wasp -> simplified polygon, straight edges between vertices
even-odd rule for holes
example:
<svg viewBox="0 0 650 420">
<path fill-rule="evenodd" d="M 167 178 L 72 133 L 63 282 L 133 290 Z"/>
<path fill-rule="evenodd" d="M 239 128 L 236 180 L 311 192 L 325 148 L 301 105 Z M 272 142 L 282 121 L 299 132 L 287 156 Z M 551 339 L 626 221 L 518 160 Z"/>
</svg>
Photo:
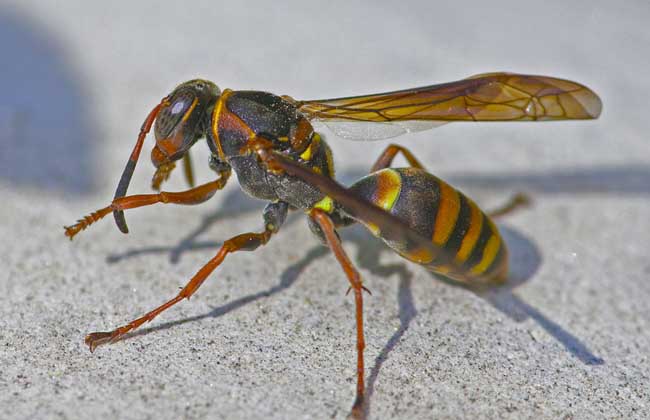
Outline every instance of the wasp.
<svg viewBox="0 0 650 420">
<path fill-rule="evenodd" d="M 601 100 L 592 90 L 578 83 L 553 77 L 503 73 L 488 73 L 448 83 L 378 94 L 330 99 L 302 101 L 261 91 L 221 90 L 211 81 L 197 79 L 182 83 L 156 105 L 144 121 L 111 203 L 65 228 L 65 235 L 71 239 L 82 230 L 112 212 L 118 228 L 128 234 L 124 211 L 157 203 L 191 205 L 204 202 L 224 187 L 234 170 L 243 190 L 251 196 L 268 202 L 263 211 L 263 231 L 239 234 L 226 240 L 216 254 L 189 281 L 175 297 L 147 314 L 109 332 L 92 332 L 84 340 L 92 352 L 101 344 L 114 342 L 185 298 L 189 299 L 228 255 L 240 251 L 252 251 L 269 242 L 281 228 L 289 210 L 299 210 L 307 214 L 309 227 L 318 239 L 331 249 L 349 281 L 348 292 L 353 291 L 355 304 L 357 363 L 357 385 L 353 413 L 359 413 L 364 403 L 364 368 L 363 291 L 369 292 L 341 244 L 337 230 L 358 222 L 402 257 L 453 280 L 471 284 L 499 283 L 506 280 L 508 269 L 508 251 L 496 225 L 469 197 L 427 171 L 410 151 L 398 145 L 389 145 L 380 155 L 367 176 L 347 188 L 336 182 L 332 152 L 323 136 L 314 130 L 312 122 L 325 122 L 338 136 L 349 139 L 375 140 L 426 129 L 451 121 L 532 121 L 598 118 L 602 108 Z M 188 150 L 200 139 L 205 138 L 211 152 L 209 166 L 216 174 L 215 180 L 185 191 L 126 196 L 146 136 L 153 126 L 156 142 L 150 155 L 156 169 L 151 186 L 157 191 L 181 158 L 191 187 L 194 183 Z M 393 159 L 401 152 L 409 167 L 392 168 Z"/>
</svg>

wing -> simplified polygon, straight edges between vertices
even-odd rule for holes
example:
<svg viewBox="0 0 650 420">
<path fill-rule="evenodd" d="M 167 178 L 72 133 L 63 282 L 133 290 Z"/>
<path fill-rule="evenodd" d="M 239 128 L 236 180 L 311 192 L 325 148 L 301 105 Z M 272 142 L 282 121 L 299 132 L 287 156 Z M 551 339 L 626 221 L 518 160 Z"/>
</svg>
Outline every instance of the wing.
<svg viewBox="0 0 650 420">
<path fill-rule="evenodd" d="M 553 77 L 505 73 L 488 73 L 453 82 L 380 94 L 321 100 L 297 101 L 298 108 L 311 120 L 323 122 L 344 138 L 357 139 L 376 139 L 393 137 L 408 132 L 425 130 L 452 121 L 526 121 L 580 119 L 591 119 L 599 117 L 602 107 L 601 100 L 592 90 L 578 83 Z M 352 123 L 362 123 L 356 129 Z"/>
<path fill-rule="evenodd" d="M 357 140 L 370 141 L 387 139 L 399 136 L 407 133 L 416 132 L 427 130 L 446 124 L 446 121 L 419 121 L 415 120 L 407 121 L 377 122 L 362 121 L 338 120 L 333 119 L 327 120 L 313 120 L 314 127 L 317 128 L 321 124 L 327 127 L 339 137 L 350 140 Z"/>
</svg>

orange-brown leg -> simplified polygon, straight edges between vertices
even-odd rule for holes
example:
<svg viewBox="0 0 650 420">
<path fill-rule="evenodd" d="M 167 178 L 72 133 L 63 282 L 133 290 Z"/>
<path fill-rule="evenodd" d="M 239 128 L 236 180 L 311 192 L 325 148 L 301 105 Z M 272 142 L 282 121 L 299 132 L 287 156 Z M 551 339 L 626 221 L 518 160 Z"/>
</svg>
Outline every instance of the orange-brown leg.
<svg viewBox="0 0 650 420">
<path fill-rule="evenodd" d="M 192 160 L 190 155 L 190 151 L 188 150 L 183 157 L 183 165 L 184 173 L 186 180 L 188 184 L 191 188 L 195 185 L 193 170 Z"/>
<path fill-rule="evenodd" d="M 168 162 L 170 163 L 161 164 L 157 169 L 152 178 L 152 189 L 159 191 L 162 183 L 168 179 L 171 173 L 175 168 L 175 162 Z M 189 149 L 183 156 L 183 169 L 186 180 L 190 188 L 193 188 L 195 184 L 194 181 L 193 167 Z"/>
<path fill-rule="evenodd" d="M 362 294 L 363 290 L 367 291 L 362 284 L 360 275 L 353 265 L 345 252 L 335 231 L 335 227 L 333 222 L 325 212 L 314 208 L 310 213 L 310 217 L 319 225 L 326 239 L 328 245 L 334 254 L 349 280 L 351 289 L 354 291 L 356 311 L 357 349 L 357 391 L 351 414 L 356 418 L 360 418 L 363 414 L 364 394 L 364 361 L 363 354 L 365 346 L 363 327 L 363 298 Z"/>
<path fill-rule="evenodd" d="M 89 347 L 92 353 L 97 346 L 107 343 L 111 343 L 117 341 L 125 334 L 135 329 L 144 323 L 152 320 L 158 315 L 175 304 L 184 299 L 189 299 L 203 283 L 211 272 L 220 265 L 228 254 L 238 251 L 252 251 L 267 243 L 273 234 L 277 231 L 277 227 L 267 227 L 263 233 L 245 233 L 234 237 L 225 241 L 221 248 L 213 258 L 199 270 L 178 294 L 177 296 L 155 309 L 125 325 L 109 332 L 95 332 L 88 334 L 85 338 L 85 342 Z"/>
<path fill-rule="evenodd" d="M 492 218 L 497 218 L 510 213 L 519 208 L 529 206 L 532 201 L 528 195 L 524 193 L 518 193 L 513 196 L 510 199 L 507 203 L 500 207 L 488 212 L 488 215 Z"/>
<path fill-rule="evenodd" d="M 390 167 L 391 164 L 397 153 L 401 152 L 404 156 L 411 167 L 417 168 L 424 169 L 424 168 L 414 155 L 407 149 L 399 145 L 391 144 L 385 149 L 372 167 L 370 173 Z"/>
<path fill-rule="evenodd" d="M 108 214 L 114 211 L 121 211 L 150 205 L 158 203 L 168 203 L 186 205 L 198 204 L 207 200 L 213 196 L 216 191 L 221 189 L 225 186 L 229 176 L 227 171 L 217 180 L 204 184 L 192 189 L 180 192 L 161 192 L 157 194 L 151 194 L 133 195 L 114 199 L 112 203 L 108 206 L 92 213 L 79 220 L 75 225 L 69 226 L 65 226 L 65 235 L 72 239 L 76 234 L 85 229 L 91 224 L 99 220 Z"/>
<path fill-rule="evenodd" d="M 371 169 L 371 173 L 383 169 L 390 167 L 397 153 L 402 153 L 411 167 L 422 169 L 424 168 L 414 155 L 407 149 L 399 145 L 391 144 L 384 150 Z M 511 213 L 519 208 L 528 206 L 531 202 L 529 196 L 523 193 L 517 193 L 504 205 L 488 213 L 489 217 L 496 218 Z"/>
</svg>

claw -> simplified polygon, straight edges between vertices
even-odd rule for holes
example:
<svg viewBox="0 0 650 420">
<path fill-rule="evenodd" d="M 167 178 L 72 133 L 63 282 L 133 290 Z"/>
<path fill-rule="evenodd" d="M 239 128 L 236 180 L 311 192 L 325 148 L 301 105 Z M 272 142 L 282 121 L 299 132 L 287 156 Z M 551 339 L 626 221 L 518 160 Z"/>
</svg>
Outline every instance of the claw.
<svg viewBox="0 0 650 420">
<path fill-rule="evenodd" d="M 89 226 L 102 218 L 108 214 L 113 210 L 113 206 L 109 206 L 102 209 L 96 211 L 78 220 L 76 224 L 69 226 L 64 226 L 65 231 L 65 235 L 71 240 L 77 234 Z"/>
<path fill-rule="evenodd" d="M 371 291 L 369 289 L 362 285 L 361 288 L 362 290 L 366 292 L 370 295 L 372 295 Z M 350 286 L 347 290 L 345 294 L 347 296 L 352 289 L 352 286 Z"/>
<path fill-rule="evenodd" d="M 86 345 L 88 345 L 90 352 L 93 353 L 96 348 L 101 345 L 112 342 L 115 338 L 113 332 L 93 332 L 86 336 L 84 341 Z"/>
</svg>

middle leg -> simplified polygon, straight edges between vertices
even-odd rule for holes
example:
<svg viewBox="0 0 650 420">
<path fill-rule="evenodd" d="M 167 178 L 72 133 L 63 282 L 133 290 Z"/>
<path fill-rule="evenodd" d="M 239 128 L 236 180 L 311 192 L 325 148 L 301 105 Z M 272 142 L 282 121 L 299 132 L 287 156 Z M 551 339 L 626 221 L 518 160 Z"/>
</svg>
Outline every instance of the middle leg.
<svg viewBox="0 0 650 420">
<path fill-rule="evenodd" d="M 395 156 L 400 152 L 403 154 L 410 166 L 415 168 L 424 169 L 422 165 L 412 153 L 408 149 L 401 146 L 395 144 L 391 144 L 384 150 L 375 163 L 372 167 L 370 172 L 376 172 L 376 171 L 390 167 Z"/>
<path fill-rule="evenodd" d="M 145 322 L 149 322 L 164 311 L 184 299 L 188 299 L 194 294 L 207 278 L 224 260 L 226 255 L 239 251 L 252 251 L 265 244 L 270 240 L 271 236 L 277 232 L 284 221 L 288 210 L 288 205 L 283 202 L 269 204 L 264 211 L 265 229 L 260 233 L 245 233 L 226 240 L 215 256 L 198 271 L 176 296 L 162 305 L 125 325 L 108 332 L 94 332 L 89 334 L 84 338 L 92 353 L 98 345 L 116 342 L 127 333 L 137 328 Z"/>
<path fill-rule="evenodd" d="M 492 218 L 498 218 L 505 215 L 510 213 L 520 208 L 526 207 L 530 205 L 532 201 L 530 197 L 524 193 L 520 192 L 512 196 L 509 201 L 500 207 L 494 209 L 486 213 Z"/>
</svg>

